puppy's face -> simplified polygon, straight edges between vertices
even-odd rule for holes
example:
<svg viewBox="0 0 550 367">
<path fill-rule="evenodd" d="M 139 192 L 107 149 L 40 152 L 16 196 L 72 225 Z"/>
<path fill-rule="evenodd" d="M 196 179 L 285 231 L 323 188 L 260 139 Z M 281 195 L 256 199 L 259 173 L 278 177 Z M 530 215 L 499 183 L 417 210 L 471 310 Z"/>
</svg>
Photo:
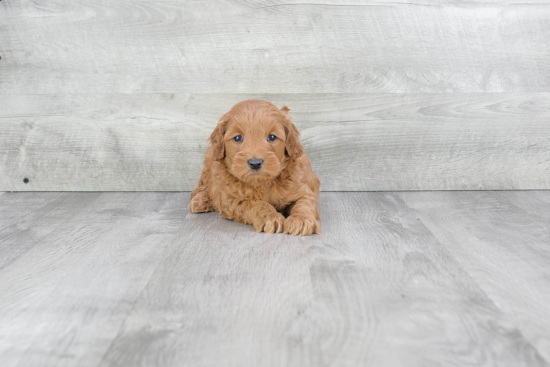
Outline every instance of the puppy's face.
<svg viewBox="0 0 550 367">
<path fill-rule="evenodd" d="M 293 146 L 297 143 L 301 149 L 298 138 L 298 133 L 287 114 L 288 108 L 284 107 L 280 110 L 269 102 L 257 100 L 248 100 L 235 105 L 220 121 L 216 129 L 221 129 L 217 134 L 223 136 L 218 143 L 222 145 L 219 158 L 223 159 L 230 173 L 244 183 L 255 186 L 263 184 L 277 177 L 285 167 L 292 153 L 297 156 L 302 152 L 292 152 Z M 215 130 L 211 139 L 213 146 L 216 142 L 214 136 L 217 132 Z"/>
</svg>

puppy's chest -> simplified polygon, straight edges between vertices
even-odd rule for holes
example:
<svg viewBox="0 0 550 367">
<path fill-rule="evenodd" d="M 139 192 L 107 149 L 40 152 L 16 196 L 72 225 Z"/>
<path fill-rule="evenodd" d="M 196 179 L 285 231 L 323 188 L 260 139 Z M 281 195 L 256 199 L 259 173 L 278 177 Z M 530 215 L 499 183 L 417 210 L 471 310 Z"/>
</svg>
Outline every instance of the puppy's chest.
<svg viewBox="0 0 550 367">
<path fill-rule="evenodd" d="M 283 187 L 274 187 L 266 190 L 264 199 L 272 205 L 278 210 L 282 210 L 297 200 L 291 189 Z"/>
</svg>

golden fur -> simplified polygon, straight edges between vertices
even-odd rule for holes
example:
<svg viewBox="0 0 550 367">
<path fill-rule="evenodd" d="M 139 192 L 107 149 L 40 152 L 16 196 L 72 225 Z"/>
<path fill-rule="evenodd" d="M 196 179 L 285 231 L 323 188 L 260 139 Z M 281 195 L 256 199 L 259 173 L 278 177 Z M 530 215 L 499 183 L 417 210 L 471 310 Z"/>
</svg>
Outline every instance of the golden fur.
<svg viewBox="0 0 550 367">
<path fill-rule="evenodd" d="M 190 211 L 194 213 L 216 211 L 226 218 L 239 222 L 253 225 L 257 232 L 274 233 L 288 233 L 292 235 L 308 235 L 320 232 L 319 215 L 317 200 L 320 189 L 320 181 L 312 171 L 311 164 L 300 143 L 298 130 L 292 122 L 286 106 L 279 109 L 271 103 L 263 100 L 247 100 L 237 104 L 222 117 L 209 139 L 211 144 L 205 154 L 204 167 L 196 189 L 191 194 Z M 247 162 L 251 159 L 263 159 L 263 167 L 258 170 L 252 170 Z M 275 135 L 276 140 L 272 141 L 267 140 L 270 135 Z"/>
</svg>

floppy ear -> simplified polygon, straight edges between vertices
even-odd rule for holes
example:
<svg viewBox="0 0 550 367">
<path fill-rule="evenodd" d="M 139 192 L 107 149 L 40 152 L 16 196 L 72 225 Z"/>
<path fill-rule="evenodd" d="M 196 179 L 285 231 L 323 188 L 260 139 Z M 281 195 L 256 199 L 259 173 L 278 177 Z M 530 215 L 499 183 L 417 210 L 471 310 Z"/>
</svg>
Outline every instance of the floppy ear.
<svg viewBox="0 0 550 367">
<path fill-rule="evenodd" d="M 286 136 L 286 140 L 285 144 L 286 154 L 291 158 L 297 159 L 305 152 L 300 142 L 299 137 L 299 132 L 295 125 L 292 123 L 290 115 L 288 113 L 290 109 L 286 106 L 281 107 L 281 113 L 283 121 L 283 125 L 285 129 Z"/>
<path fill-rule="evenodd" d="M 226 131 L 229 120 L 229 114 L 227 113 L 221 117 L 216 127 L 209 138 L 211 144 L 213 148 L 213 156 L 214 160 L 222 160 L 225 156 L 224 135 Z"/>
</svg>

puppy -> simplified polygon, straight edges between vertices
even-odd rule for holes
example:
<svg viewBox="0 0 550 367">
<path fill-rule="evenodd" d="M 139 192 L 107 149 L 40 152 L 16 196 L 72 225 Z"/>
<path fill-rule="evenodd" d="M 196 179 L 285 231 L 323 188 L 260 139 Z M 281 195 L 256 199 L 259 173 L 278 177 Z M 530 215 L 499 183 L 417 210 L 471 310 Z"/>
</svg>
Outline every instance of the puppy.
<svg viewBox="0 0 550 367">
<path fill-rule="evenodd" d="M 270 102 L 252 99 L 238 103 L 220 119 L 209 139 L 211 143 L 205 154 L 204 167 L 196 189 L 191 194 L 190 211 L 194 213 L 216 211 L 226 218 L 242 223 L 253 225 L 256 232 L 275 233 L 287 233 L 293 235 L 308 235 L 320 232 L 319 215 L 317 199 L 320 189 L 320 180 L 312 171 L 311 164 L 299 140 L 299 132 L 291 120 L 288 107 L 278 108 Z"/>
</svg>

